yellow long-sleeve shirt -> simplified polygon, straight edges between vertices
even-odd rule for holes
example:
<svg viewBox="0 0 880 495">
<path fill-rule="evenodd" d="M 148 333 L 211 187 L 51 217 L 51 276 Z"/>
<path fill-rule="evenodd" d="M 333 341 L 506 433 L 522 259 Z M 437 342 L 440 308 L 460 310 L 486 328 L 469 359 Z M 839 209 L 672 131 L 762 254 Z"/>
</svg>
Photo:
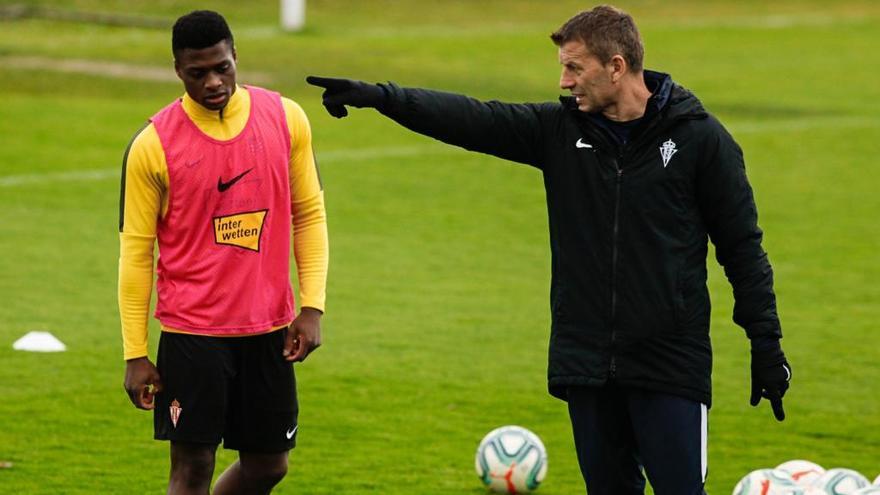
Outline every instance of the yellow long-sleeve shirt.
<svg viewBox="0 0 880 495">
<path fill-rule="evenodd" d="M 126 360 L 148 355 L 148 317 L 153 278 L 153 260 L 158 221 L 167 213 L 169 181 L 168 168 L 163 149 L 153 124 L 149 123 L 135 135 L 124 157 L 120 207 L 120 246 L 118 300 L 122 328 L 124 355 Z M 310 124 L 302 108 L 290 99 L 281 98 L 291 139 L 290 182 L 294 254 L 298 277 L 300 306 L 324 310 L 328 261 L 328 240 L 323 192 L 312 149 Z M 215 139 L 228 140 L 237 136 L 247 124 L 251 102 L 247 88 L 238 86 L 222 113 L 204 108 L 185 94 L 182 99 L 182 108 L 201 131 Z M 178 331 L 170 328 L 162 328 L 168 331 Z"/>
</svg>

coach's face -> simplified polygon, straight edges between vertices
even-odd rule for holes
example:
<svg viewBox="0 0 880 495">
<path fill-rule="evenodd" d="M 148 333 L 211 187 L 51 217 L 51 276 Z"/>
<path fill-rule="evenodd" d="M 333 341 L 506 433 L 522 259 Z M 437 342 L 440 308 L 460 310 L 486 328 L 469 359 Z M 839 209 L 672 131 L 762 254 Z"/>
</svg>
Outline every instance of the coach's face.
<svg viewBox="0 0 880 495">
<path fill-rule="evenodd" d="M 591 53 L 583 42 L 574 40 L 565 43 L 559 47 L 559 61 L 562 66 L 560 81 L 560 87 L 564 90 L 569 90 L 575 98 L 580 111 L 593 113 L 602 111 L 614 103 L 616 89 L 612 77 L 615 70 L 614 64 L 603 64 L 598 57 Z"/>
<path fill-rule="evenodd" d="M 236 78 L 236 54 L 234 49 L 228 41 L 224 40 L 210 47 L 199 49 L 186 48 L 177 53 L 175 60 L 175 69 L 178 76 L 183 82 L 186 90 L 190 97 L 203 106 L 211 110 L 220 110 L 224 108 L 235 90 Z"/>
</svg>

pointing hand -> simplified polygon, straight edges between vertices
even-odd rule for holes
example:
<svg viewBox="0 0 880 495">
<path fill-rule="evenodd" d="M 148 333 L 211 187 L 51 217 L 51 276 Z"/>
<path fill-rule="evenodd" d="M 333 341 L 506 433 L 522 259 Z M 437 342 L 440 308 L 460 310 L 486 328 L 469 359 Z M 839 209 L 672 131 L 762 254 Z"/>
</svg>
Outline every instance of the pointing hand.
<svg viewBox="0 0 880 495">
<path fill-rule="evenodd" d="M 341 118 L 349 115 L 346 106 L 360 108 L 370 107 L 380 108 L 385 104 L 387 97 L 385 90 L 379 85 L 366 83 L 361 81 L 345 79 L 308 76 L 305 81 L 312 85 L 324 88 L 323 99 L 323 104 L 329 113 L 336 118 Z"/>
</svg>

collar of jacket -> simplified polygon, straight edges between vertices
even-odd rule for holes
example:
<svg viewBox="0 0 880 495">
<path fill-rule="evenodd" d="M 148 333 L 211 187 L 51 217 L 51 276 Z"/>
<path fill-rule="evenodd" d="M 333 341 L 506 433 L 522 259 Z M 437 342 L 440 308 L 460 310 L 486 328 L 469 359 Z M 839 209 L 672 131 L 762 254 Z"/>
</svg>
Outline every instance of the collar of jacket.
<svg viewBox="0 0 880 495">
<path fill-rule="evenodd" d="M 669 74 L 648 70 L 644 70 L 643 74 L 645 85 L 652 93 L 647 102 L 646 106 L 645 117 L 649 116 L 660 111 L 665 107 L 669 100 L 674 84 Z"/>
</svg>

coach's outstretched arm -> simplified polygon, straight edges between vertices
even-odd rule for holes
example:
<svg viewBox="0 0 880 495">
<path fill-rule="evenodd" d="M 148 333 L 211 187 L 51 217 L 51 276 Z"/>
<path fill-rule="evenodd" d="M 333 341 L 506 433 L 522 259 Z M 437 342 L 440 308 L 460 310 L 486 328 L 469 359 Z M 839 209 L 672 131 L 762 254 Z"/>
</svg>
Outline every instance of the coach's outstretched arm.
<svg viewBox="0 0 880 495">
<path fill-rule="evenodd" d="M 353 80 L 310 76 L 305 80 L 310 84 L 324 88 L 323 103 L 329 113 L 340 119 L 348 115 L 347 106 L 359 108 L 374 108 L 404 126 L 414 131 L 463 148 L 542 168 L 539 160 L 542 141 L 541 104 L 514 104 L 495 101 L 484 102 L 464 95 L 414 88 L 402 88 L 393 83 L 383 84 L 374 84 Z"/>
</svg>

